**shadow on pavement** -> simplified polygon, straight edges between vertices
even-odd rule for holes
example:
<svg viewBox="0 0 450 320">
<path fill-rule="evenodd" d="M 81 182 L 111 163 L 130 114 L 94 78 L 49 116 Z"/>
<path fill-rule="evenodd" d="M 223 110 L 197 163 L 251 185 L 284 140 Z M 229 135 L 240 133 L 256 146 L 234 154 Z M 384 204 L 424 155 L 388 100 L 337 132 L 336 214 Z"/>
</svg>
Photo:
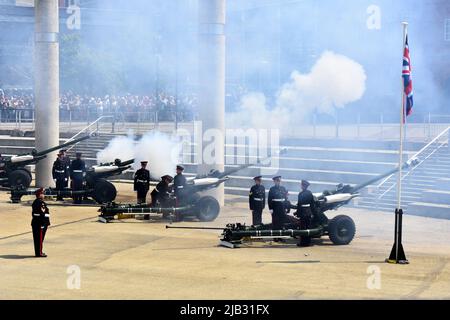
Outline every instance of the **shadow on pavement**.
<svg viewBox="0 0 450 320">
<path fill-rule="evenodd" d="M 35 256 L 33 255 L 0 255 L 0 259 L 13 260 L 17 260 L 26 259 L 35 258 Z"/>
</svg>

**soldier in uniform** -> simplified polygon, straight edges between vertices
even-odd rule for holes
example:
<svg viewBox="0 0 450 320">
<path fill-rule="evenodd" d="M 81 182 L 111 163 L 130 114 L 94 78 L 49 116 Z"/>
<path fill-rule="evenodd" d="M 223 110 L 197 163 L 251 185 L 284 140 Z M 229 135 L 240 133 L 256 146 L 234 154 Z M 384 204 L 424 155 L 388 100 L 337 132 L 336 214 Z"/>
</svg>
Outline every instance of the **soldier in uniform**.
<svg viewBox="0 0 450 320">
<path fill-rule="evenodd" d="M 174 178 L 174 192 L 176 199 L 176 205 L 178 206 L 182 206 L 184 202 L 185 195 L 185 191 L 184 189 L 186 185 L 186 179 L 184 175 L 183 176 L 184 167 L 181 165 L 177 165 L 176 170 L 176 175 Z"/>
<path fill-rule="evenodd" d="M 265 188 L 262 184 L 262 176 L 258 176 L 254 177 L 255 184 L 251 187 L 249 195 L 249 202 L 250 210 L 252 210 L 252 225 L 258 225 L 262 224 L 262 213 L 265 206 Z"/>
<path fill-rule="evenodd" d="M 150 172 L 146 168 L 148 161 L 141 161 L 141 168 L 136 171 L 134 177 L 134 189 L 137 193 L 137 203 L 139 204 L 146 203 L 146 197 L 149 190 L 150 182 Z"/>
<path fill-rule="evenodd" d="M 58 191 L 62 191 L 65 187 L 66 183 L 68 180 L 68 172 L 66 164 L 62 153 L 58 153 L 58 158 L 54 161 L 52 171 L 52 175 L 54 180 L 56 184 L 56 188 L 54 188 Z M 62 201 L 63 197 L 59 195 L 58 194 L 57 199 L 58 201 Z"/>
<path fill-rule="evenodd" d="M 169 205 L 169 204 L 171 189 L 169 186 L 173 179 L 170 175 L 166 175 L 162 177 L 161 176 L 161 180 L 156 186 L 151 193 L 152 201 L 152 207 L 159 206 L 163 207 Z"/>
<path fill-rule="evenodd" d="M 298 194 L 298 200 L 296 216 L 300 219 L 300 226 L 302 230 L 310 229 L 311 225 L 312 216 L 314 209 L 315 204 L 314 197 L 312 193 L 308 188 L 310 184 L 307 180 L 301 180 L 301 187 L 302 191 Z M 309 246 L 311 243 L 311 237 L 301 237 L 300 241 L 297 246 Z"/>
<path fill-rule="evenodd" d="M 70 167 L 70 175 L 72 186 L 72 191 L 80 191 L 84 189 L 84 184 L 86 171 L 86 167 L 85 162 L 81 158 L 83 153 L 80 152 L 76 152 L 76 159 L 71 162 Z M 83 196 L 82 195 L 74 194 L 73 199 L 75 204 L 81 204 Z"/>
<path fill-rule="evenodd" d="M 288 193 L 286 189 L 281 185 L 281 176 L 273 176 L 274 185 L 270 188 L 268 196 L 268 204 L 270 212 L 272 215 L 272 228 L 275 230 L 279 230 L 283 228 L 283 224 L 287 221 L 287 213 L 290 208 L 288 200 Z"/>
<path fill-rule="evenodd" d="M 67 178 L 70 176 L 69 171 L 70 173 L 70 168 L 71 162 L 70 158 L 67 154 L 67 150 L 65 149 L 63 149 L 59 151 L 62 154 L 64 162 L 66 165 L 67 174 Z M 69 184 L 68 185 L 68 181 L 69 183 L 68 178 L 65 182 L 65 183 L 64 187 L 67 188 Z"/>
<path fill-rule="evenodd" d="M 32 221 L 31 223 L 34 243 L 35 257 L 48 257 L 43 251 L 43 244 L 48 226 L 50 226 L 49 211 L 48 207 L 44 201 L 44 190 L 45 189 L 41 188 L 36 191 L 36 198 L 32 205 Z"/>
</svg>

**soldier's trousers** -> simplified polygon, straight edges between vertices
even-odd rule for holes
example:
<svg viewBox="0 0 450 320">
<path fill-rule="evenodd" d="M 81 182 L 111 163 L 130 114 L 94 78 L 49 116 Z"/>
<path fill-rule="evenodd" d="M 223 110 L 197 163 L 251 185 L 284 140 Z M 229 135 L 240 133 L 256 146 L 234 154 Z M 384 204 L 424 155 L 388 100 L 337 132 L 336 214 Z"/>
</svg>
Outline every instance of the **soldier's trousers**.
<svg viewBox="0 0 450 320">
<path fill-rule="evenodd" d="M 66 181 L 65 182 L 65 178 L 59 178 L 57 179 L 56 180 L 56 186 L 55 190 L 60 191 L 64 190 Z M 61 200 L 64 198 L 61 196 L 57 196 L 58 201 L 59 200 Z"/>
<path fill-rule="evenodd" d="M 148 189 L 138 189 L 137 192 L 137 203 L 140 204 L 146 203 L 146 199 L 148 191 Z"/>
<path fill-rule="evenodd" d="M 272 229 L 275 230 L 279 230 L 283 229 L 283 226 L 285 222 L 285 218 L 286 214 L 283 212 L 276 212 L 274 209 L 272 216 Z"/>
<path fill-rule="evenodd" d="M 304 214 L 300 214 L 300 226 L 302 230 L 310 229 L 311 225 L 311 213 L 306 213 Z M 300 242 L 299 244 L 302 246 L 309 246 L 311 243 L 311 237 L 301 237 Z"/>
<path fill-rule="evenodd" d="M 262 214 L 263 210 L 261 209 L 255 209 L 257 210 L 252 210 L 252 224 L 254 225 L 258 225 L 262 224 Z"/>
<path fill-rule="evenodd" d="M 72 185 L 73 191 L 82 191 L 83 189 L 83 180 L 81 179 L 73 179 L 72 181 Z M 79 204 L 83 203 L 82 202 L 83 195 L 75 194 L 73 196 L 74 203 Z"/>
<path fill-rule="evenodd" d="M 33 225 L 32 226 L 33 236 L 34 246 L 35 256 L 39 256 L 42 255 L 43 245 L 44 240 L 47 229 L 47 226 Z"/>
</svg>

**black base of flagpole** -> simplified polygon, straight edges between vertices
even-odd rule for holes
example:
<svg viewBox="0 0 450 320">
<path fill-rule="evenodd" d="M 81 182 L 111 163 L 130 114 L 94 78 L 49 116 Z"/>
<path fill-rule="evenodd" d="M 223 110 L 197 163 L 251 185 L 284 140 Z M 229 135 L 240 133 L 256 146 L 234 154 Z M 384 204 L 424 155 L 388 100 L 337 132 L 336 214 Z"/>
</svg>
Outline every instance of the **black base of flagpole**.
<svg viewBox="0 0 450 320">
<path fill-rule="evenodd" d="M 396 264 L 410 264 L 406 257 L 403 247 L 402 242 L 402 223 L 403 209 L 395 209 L 395 225 L 394 244 L 391 251 L 390 256 L 386 260 L 387 263 Z"/>
</svg>

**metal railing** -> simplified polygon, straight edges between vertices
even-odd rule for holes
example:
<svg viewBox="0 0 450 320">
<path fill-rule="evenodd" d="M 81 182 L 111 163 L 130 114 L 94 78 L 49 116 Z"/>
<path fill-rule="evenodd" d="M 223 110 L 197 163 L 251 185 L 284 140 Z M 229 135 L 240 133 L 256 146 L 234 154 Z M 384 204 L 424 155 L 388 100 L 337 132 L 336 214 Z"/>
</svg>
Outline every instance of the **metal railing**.
<svg viewBox="0 0 450 320">
<path fill-rule="evenodd" d="M 450 127 L 448 127 L 445 129 L 426 145 L 411 157 L 409 159 L 417 159 L 419 162 L 408 170 L 408 172 L 403 175 L 401 181 L 402 181 L 408 177 L 427 160 L 443 147 L 448 144 L 449 140 Z M 391 180 L 397 175 L 397 173 L 393 173 L 380 182 L 376 187 L 377 193 L 377 198 L 376 200 L 377 206 L 382 198 L 396 187 L 398 183 L 395 179 L 388 188 L 381 193 L 380 190 Z"/>
<path fill-rule="evenodd" d="M 168 123 L 174 123 L 176 128 L 178 123 L 191 122 L 195 120 L 195 115 L 191 112 L 184 110 L 154 110 L 132 111 L 125 111 L 93 110 L 89 109 L 77 110 L 70 110 L 60 109 L 60 122 L 64 123 L 68 131 L 78 128 L 84 122 L 87 126 L 100 117 L 105 116 L 109 116 L 113 119 L 113 123 L 125 127 L 126 123 L 130 123 L 139 130 L 142 127 L 146 129 L 150 123 L 154 129 L 158 127 L 159 123 L 163 122 Z M 23 128 L 34 130 L 35 118 L 35 109 L 2 109 L 0 112 L 0 123 L 11 124 L 15 129 L 22 130 Z"/>
<path fill-rule="evenodd" d="M 100 131 L 100 122 L 105 119 L 113 119 L 111 132 L 114 133 L 114 117 L 112 116 L 102 116 L 97 119 L 78 132 L 66 141 L 68 142 L 73 140 L 84 133 L 92 134 L 94 132 L 98 135 Z M 71 151 L 76 145 L 76 144 L 71 146 L 71 147 L 67 149 L 67 152 Z M 92 128 L 95 127 L 95 131 L 91 131 L 91 127 Z"/>
</svg>

